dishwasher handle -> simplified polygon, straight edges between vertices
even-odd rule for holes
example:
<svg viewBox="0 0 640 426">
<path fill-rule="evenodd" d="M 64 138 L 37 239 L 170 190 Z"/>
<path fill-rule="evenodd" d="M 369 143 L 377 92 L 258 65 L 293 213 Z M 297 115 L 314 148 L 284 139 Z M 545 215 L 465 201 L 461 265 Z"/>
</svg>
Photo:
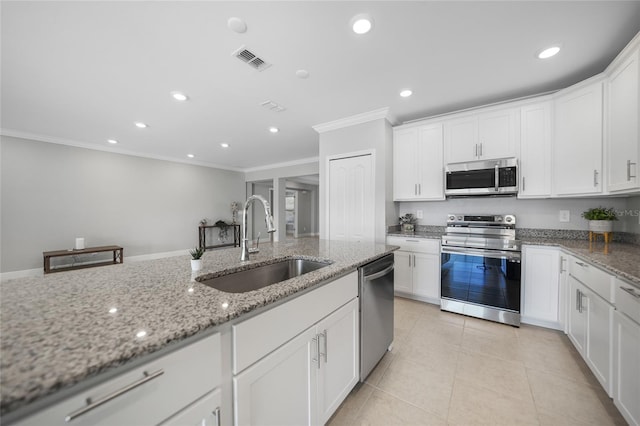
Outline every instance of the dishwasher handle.
<svg viewBox="0 0 640 426">
<path fill-rule="evenodd" d="M 365 281 L 371 281 L 379 278 L 386 275 L 390 272 L 394 270 L 394 264 L 391 265 L 382 271 L 369 275 L 364 275 L 364 277 L 363 277 Z"/>
</svg>

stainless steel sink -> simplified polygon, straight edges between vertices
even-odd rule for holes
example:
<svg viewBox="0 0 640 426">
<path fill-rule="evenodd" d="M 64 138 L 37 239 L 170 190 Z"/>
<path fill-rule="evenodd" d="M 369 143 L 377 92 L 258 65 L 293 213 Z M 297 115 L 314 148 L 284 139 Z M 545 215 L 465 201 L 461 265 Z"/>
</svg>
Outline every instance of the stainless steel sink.
<svg viewBox="0 0 640 426">
<path fill-rule="evenodd" d="M 255 290 L 305 274 L 329 265 L 331 263 L 325 262 L 321 262 L 303 259 L 289 259 L 287 260 L 221 276 L 210 278 L 206 276 L 196 278 L 196 281 L 221 291 L 233 293 L 241 293 Z"/>
</svg>

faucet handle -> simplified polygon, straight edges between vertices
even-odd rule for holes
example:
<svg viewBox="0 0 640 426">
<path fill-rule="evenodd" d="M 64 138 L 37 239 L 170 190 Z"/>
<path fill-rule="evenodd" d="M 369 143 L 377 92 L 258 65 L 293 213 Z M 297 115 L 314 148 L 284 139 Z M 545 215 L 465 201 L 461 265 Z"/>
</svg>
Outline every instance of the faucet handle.
<svg viewBox="0 0 640 426">
<path fill-rule="evenodd" d="M 249 253 L 254 253 L 259 252 L 259 247 L 258 249 L 260 237 L 261 233 L 259 232 L 257 236 L 256 246 L 252 248 L 249 248 Z"/>
</svg>

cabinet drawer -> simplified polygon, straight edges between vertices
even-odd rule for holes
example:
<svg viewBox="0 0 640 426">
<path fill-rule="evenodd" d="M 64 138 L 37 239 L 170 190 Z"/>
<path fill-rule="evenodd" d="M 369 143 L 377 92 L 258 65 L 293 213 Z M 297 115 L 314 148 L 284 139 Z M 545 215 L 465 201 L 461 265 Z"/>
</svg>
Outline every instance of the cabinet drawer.
<svg viewBox="0 0 640 426">
<path fill-rule="evenodd" d="M 636 287 L 621 280 L 615 278 L 615 291 L 616 309 L 630 318 L 640 324 L 640 288 Z"/>
<path fill-rule="evenodd" d="M 232 326 L 233 346 L 233 373 L 237 374 L 266 355 L 285 343 L 352 299 L 358 296 L 358 276 L 356 271 L 292 300 Z"/>
<path fill-rule="evenodd" d="M 215 334 L 165 355 L 78 394 L 22 420 L 17 425 L 72 425 L 76 426 L 89 425 L 154 425 L 160 423 L 221 384 L 220 351 L 220 334 Z M 82 413 L 81 410 L 87 408 L 89 399 L 93 402 L 107 400 L 106 402 Z M 65 420 L 72 416 L 74 420 Z"/>
<path fill-rule="evenodd" d="M 582 260 L 570 257 L 570 261 L 569 270 L 571 275 L 584 284 L 600 296 L 609 302 L 614 304 L 615 298 L 614 288 L 613 285 L 613 276 L 602 270 Z"/>
<path fill-rule="evenodd" d="M 400 250 L 420 253 L 435 254 L 440 255 L 440 240 L 434 239 L 415 238 L 407 237 L 401 237 L 389 236 L 387 239 L 387 245 L 393 245 L 400 246 Z"/>
</svg>

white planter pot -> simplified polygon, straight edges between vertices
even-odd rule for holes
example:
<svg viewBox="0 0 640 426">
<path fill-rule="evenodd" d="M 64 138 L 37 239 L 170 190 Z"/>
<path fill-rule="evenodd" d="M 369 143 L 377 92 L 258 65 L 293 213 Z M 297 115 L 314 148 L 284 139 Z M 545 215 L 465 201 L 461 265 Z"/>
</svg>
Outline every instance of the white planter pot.
<svg viewBox="0 0 640 426">
<path fill-rule="evenodd" d="M 608 232 L 612 232 L 613 226 L 613 221 L 607 220 L 590 220 L 589 223 L 589 230 L 595 232 L 601 233 Z"/>
<path fill-rule="evenodd" d="M 202 259 L 192 259 L 191 261 L 191 265 L 192 271 L 198 271 L 202 269 Z"/>
</svg>

